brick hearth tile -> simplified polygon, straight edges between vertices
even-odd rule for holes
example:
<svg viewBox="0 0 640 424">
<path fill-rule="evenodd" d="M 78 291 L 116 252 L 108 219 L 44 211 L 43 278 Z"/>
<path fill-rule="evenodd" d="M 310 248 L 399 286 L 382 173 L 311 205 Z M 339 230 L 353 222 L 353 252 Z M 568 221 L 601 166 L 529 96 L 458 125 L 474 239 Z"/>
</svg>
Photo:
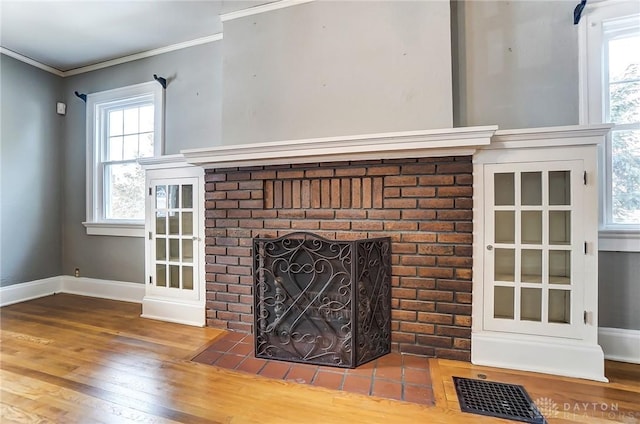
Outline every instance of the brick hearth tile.
<svg viewBox="0 0 640 424">
<path fill-rule="evenodd" d="M 347 374 L 354 375 L 356 375 L 364 377 L 371 377 L 375 368 L 375 361 L 372 361 L 365 364 L 361 365 L 356 368 L 347 370 Z"/>
<path fill-rule="evenodd" d="M 393 352 L 381 357 L 376 360 L 376 366 L 378 369 L 381 365 L 384 366 L 389 366 L 402 367 L 402 354 Z"/>
<path fill-rule="evenodd" d="M 428 387 L 422 386 L 417 386 L 405 384 L 404 389 L 404 401 L 428 405 L 434 405 L 434 401 L 432 389 Z"/>
<path fill-rule="evenodd" d="M 223 336 L 223 339 L 228 341 L 237 342 L 245 338 L 246 337 L 246 333 L 238 332 L 229 332 Z"/>
<path fill-rule="evenodd" d="M 372 395 L 377 396 L 383 397 L 391 399 L 402 400 L 402 384 L 397 382 L 375 379 L 373 384 L 373 388 Z"/>
<path fill-rule="evenodd" d="M 265 366 L 268 361 L 261 359 L 257 359 L 252 357 L 248 357 L 236 367 L 236 370 L 246 372 L 254 375 L 259 373 L 261 369 Z"/>
<path fill-rule="evenodd" d="M 246 334 L 244 338 L 241 341 L 241 343 L 247 343 L 253 345 L 254 343 L 254 339 L 252 334 Z"/>
<path fill-rule="evenodd" d="M 229 369 L 233 369 L 246 357 L 237 355 L 229 354 L 224 354 L 213 364 L 223 368 Z"/>
<path fill-rule="evenodd" d="M 371 383 L 372 379 L 369 377 L 365 377 L 351 374 L 347 374 L 345 377 L 342 390 L 344 391 L 369 395 L 371 388 Z"/>
<path fill-rule="evenodd" d="M 316 376 L 312 383 L 313 385 L 323 387 L 330 389 L 339 390 L 342 388 L 342 384 L 343 380 L 345 374 L 344 371 L 340 372 L 333 372 L 320 369 L 316 374 Z"/>
<path fill-rule="evenodd" d="M 426 370 L 414 369 L 404 369 L 404 381 L 405 383 L 422 385 L 429 386 L 431 385 L 430 373 Z"/>
<path fill-rule="evenodd" d="M 378 361 L 375 371 L 374 375 L 376 379 L 395 380 L 393 381 L 402 382 L 402 369 L 401 365 L 397 364 L 386 364 L 383 362 Z"/>
<path fill-rule="evenodd" d="M 193 361 L 200 363 L 207 364 L 213 364 L 223 353 L 208 349 L 203 352 L 194 358 Z"/>
<path fill-rule="evenodd" d="M 222 339 L 213 343 L 209 349 L 214 350 L 220 352 L 226 352 L 233 347 L 236 343 L 237 342 Z"/>
<path fill-rule="evenodd" d="M 246 356 L 253 352 L 253 346 L 249 344 L 245 343 L 239 343 L 229 350 L 229 353 L 232 353 L 244 356 Z"/>
<path fill-rule="evenodd" d="M 281 362 L 271 361 L 267 361 L 267 363 L 262 369 L 259 374 L 266 377 L 277 379 L 283 379 L 289 370 L 291 365 L 287 363 Z"/>
<path fill-rule="evenodd" d="M 299 364 L 292 366 L 289 372 L 286 376 L 285 379 L 289 381 L 293 381 L 299 383 L 303 383 L 310 384 L 318 369 L 318 366 L 314 366 Z"/>
<path fill-rule="evenodd" d="M 429 365 L 428 362 L 428 358 L 424 356 L 418 355 L 406 354 L 402 354 L 403 361 L 403 365 L 405 369 L 405 375 L 408 368 L 415 368 L 424 370 L 428 370 Z"/>
</svg>

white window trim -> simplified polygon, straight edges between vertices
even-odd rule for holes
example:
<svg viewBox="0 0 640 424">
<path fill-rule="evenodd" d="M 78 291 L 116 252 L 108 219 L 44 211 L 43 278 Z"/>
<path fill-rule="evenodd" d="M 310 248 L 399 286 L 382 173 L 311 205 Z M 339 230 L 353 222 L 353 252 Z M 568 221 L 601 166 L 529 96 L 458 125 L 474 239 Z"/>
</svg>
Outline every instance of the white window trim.
<svg viewBox="0 0 640 424">
<path fill-rule="evenodd" d="M 96 189 L 98 184 L 102 184 L 102 177 L 99 172 L 99 152 L 96 148 L 100 130 L 102 129 L 98 127 L 101 110 L 105 108 L 104 104 L 137 97 L 153 95 L 154 99 L 154 149 L 155 156 L 159 156 L 163 153 L 164 139 L 164 91 L 161 85 L 154 81 L 149 82 L 96 93 L 87 95 L 86 118 L 86 220 L 83 224 L 88 235 L 98 235 L 136 237 L 144 237 L 144 219 L 136 220 L 105 220 L 102 216 L 102 189 Z"/>
<path fill-rule="evenodd" d="M 603 74 L 602 59 L 602 21 L 628 16 L 640 13 L 640 4 L 634 1 L 622 0 L 594 0 L 588 3 L 579 26 L 579 115 L 580 125 L 597 124 L 603 122 L 605 100 L 602 95 Z M 599 251 L 615 251 L 640 252 L 640 226 L 615 225 L 605 223 L 608 215 L 606 200 L 610 193 L 604 193 L 609 190 L 608 183 L 610 169 L 606 165 L 610 160 L 610 143 L 601 146 L 599 157 L 600 190 L 599 203 Z"/>
</svg>

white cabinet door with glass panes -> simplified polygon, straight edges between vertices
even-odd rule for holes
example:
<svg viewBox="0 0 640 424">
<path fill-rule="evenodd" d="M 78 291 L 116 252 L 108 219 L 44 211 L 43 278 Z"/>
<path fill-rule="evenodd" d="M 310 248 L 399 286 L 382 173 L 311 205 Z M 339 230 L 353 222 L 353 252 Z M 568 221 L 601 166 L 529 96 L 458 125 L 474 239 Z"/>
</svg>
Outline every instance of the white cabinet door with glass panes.
<svg viewBox="0 0 640 424">
<path fill-rule="evenodd" d="M 486 193 L 484 211 L 485 224 L 484 277 L 485 285 L 484 308 L 484 328 L 488 330 L 582 339 L 584 241 L 582 231 L 581 205 L 584 180 L 584 166 L 581 160 L 523 163 L 491 164 L 484 166 L 484 181 Z"/>
<path fill-rule="evenodd" d="M 199 222 L 197 218 L 197 210 L 193 208 L 197 205 L 198 193 L 198 178 L 181 178 L 179 179 L 160 179 L 152 180 L 150 189 L 151 197 L 153 223 L 150 227 L 150 278 L 148 282 L 152 294 L 174 298 L 189 299 L 198 299 L 199 292 L 197 278 L 199 268 L 198 264 Z"/>
</svg>

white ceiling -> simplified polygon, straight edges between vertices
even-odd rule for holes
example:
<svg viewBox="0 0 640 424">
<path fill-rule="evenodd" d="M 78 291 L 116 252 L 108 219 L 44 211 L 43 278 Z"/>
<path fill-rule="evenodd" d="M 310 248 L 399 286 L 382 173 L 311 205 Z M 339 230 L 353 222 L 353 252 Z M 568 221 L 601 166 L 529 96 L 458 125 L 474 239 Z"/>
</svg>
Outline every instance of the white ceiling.
<svg viewBox="0 0 640 424">
<path fill-rule="evenodd" d="M 99 1 L 89 0 L 57 1 L 0 0 L 0 44 L 3 48 L 61 71 L 67 71 L 105 61 L 210 36 L 223 32 L 219 14 L 255 5 L 245 1 L 240 1 L 206 0 L 195 1 L 181 0 L 121 0 Z"/>
</svg>

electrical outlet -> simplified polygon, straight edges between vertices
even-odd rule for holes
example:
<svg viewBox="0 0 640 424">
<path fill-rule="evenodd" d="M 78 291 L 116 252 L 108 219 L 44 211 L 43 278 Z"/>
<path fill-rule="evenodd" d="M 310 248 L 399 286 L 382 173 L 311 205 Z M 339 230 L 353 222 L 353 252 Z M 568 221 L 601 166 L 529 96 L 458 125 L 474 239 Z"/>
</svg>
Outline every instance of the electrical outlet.
<svg viewBox="0 0 640 424">
<path fill-rule="evenodd" d="M 80 277 L 80 270 L 77 266 L 74 271 L 74 276 L 76 277 Z"/>
</svg>

